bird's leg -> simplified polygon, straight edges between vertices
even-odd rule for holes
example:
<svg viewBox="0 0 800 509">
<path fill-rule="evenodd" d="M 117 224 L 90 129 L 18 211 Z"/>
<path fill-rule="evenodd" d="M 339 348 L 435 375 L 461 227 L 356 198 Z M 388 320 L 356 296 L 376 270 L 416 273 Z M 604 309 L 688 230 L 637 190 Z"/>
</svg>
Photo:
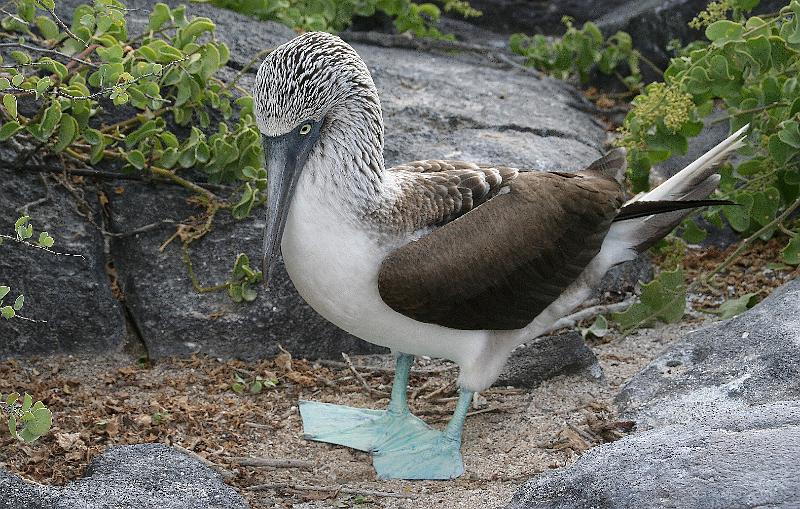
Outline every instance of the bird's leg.
<svg viewBox="0 0 800 509">
<path fill-rule="evenodd" d="M 466 417 L 472 402 L 474 392 L 461 389 L 455 412 L 451 418 L 444 432 L 445 437 L 461 444 L 462 432 Z"/>
<path fill-rule="evenodd" d="M 415 356 L 401 353 L 397 358 L 395 376 L 390 403 L 386 410 L 361 409 L 331 404 L 306 401 L 300 401 L 300 411 L 303 422 L 305 438 L 313 440 L 342 445 L 364 451 L 375 451 L 381 449 L 387 442 L 391 442 L 397 434 L 406 437 L 432 431 L 424 422 L 411 414 L 408 408 L 407 391 L 410 371 Z"/>
<path fill-rule="evenodd" d="M 397 415 L 400 414 L 409 413 L 407 394 L 410 372 L 412 366 L 414 362 L 414 356 L 409 354 L 400 353 L 397 358 L 396 362 L 395 377 L 393 383 L 390 403 L 387 409 L 388 413 Z"/>
</svg>

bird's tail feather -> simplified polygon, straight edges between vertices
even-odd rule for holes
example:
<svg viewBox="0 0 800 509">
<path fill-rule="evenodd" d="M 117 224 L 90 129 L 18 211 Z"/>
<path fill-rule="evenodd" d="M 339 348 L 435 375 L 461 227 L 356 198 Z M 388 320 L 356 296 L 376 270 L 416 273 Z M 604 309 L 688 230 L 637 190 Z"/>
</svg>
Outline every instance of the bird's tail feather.
<svg viewBox="0 0 800 509">
<path fill-rule="evenodd" d="M 620 248 L 630 250 L 629 256 L 635 256 L 644 251 L 670 232 L 696 207 L 712 204 L 731 204 L 707 199 L 717 186 L 721 177 L 717 174 L 719 163 L 728 155 L 742 146 L 749 125 L 746 125 L 654 189 L 631 200 L 623 208 L 611 228 L 602 248 L 611 248 L 618 253 Z M 606 246 L 606 241 L 615 245 Z"/>
</svg>

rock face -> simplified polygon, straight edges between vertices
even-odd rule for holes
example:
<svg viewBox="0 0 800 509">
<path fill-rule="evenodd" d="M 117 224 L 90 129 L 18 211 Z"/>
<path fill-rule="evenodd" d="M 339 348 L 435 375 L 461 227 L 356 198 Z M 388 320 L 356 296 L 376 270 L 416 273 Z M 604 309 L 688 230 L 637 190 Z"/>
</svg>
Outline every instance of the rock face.
<svg viewBox="0 0 800 509">
<path fill-rule="evenodd" d="M 225 484 L 220 476 L 198 461 L 164 445 L 147 444 L 111 448 L 95 459 L 89 466 L 84 477 L 68 484 L 62 488 L 29 484 L 18 477 L 0 470 L 0 509 L 106 509 L 129 508 L 194 509 L 247 509 L 248 505 L 233 488 Z"/>
<path fill-rule="evenodd" d="M 513 498 L 507 509 L 602 509 L 642 507 L 746 509 L 755 507 L 796 508 L 800 495 L 800 478 L 796 475 L 797 459 L 800 455 L 800 407 L 796 407 L 794 419 L 777 429 L 744 415 L 737 419 L 735 429 L 715 429 L 693 426 L 673 425 L 649 431 L 591 450 L 572 466 L 543 474 L 528 482 Z"/>
<path fill-rule="evenodd" d="M 299 357 L 339 357 L 339 352 L 368 353 L 383 350 L 349 336 L 320 317 L 301 300 L 283 271 L 279 272 L 269 293 L 262 291 L 253 304 L 233 304 L 225 293 L 197 294 L 190 283 L 178 240 L 159 250 L 175 230 L 169 224 L 140 234 L 108 237 L 108 261 L 114 266 L 124 299 L 121 304 L 111 299 L 108 279 L 104 273 L 103 236 L 71 212 L 75 208 L 68 195 L 58 209 L 62 218 L 51 227 L 53 235 L 63 239 L 75 231 L 82 231 L 87 243 L 69 247 L 89 257 L 88 272 L 63 271 L 63 288 L 85 287 L 74 312 L 55 299 L 39 315 L 55 323 L 80 324 L 81 331 L 63 331 L 59 336 L 79 350 L 82 343 L 98 348 L 119 344 L 126 335 L 123 316 L 128 315 L 133 330 L 153 357 L 196 352 L 225 357 L 255 358 L 275 354 L 280 344 Z M 446 56 L 362 45 L 356 46 L 374 75 L 383 102 L 387 136 L 386 151 L 387 165 L 422 158 L 443 157 L 519 165 L 535 169 L 577 171 L 600 155 L 606 132 L 592 117 L 570 106 L 574 92 L 562 83 L 489 66 L 481 55 Z M 135 182 L 111 182 L 107 185 L 107 230 L 122 234 L 165 219 L 180 221 L 203 211 L 185 202 L 191 195 L 182 188 Z M 235 223 L 226 212 L 219 213 L 212 232 L 191 246 L 190 254 L 199 281 L 207 287 L 225 282 L 237 253 L 246 253 L 253 261 L 258 260 L 264 210 L 256 210 L 252 219 Z M 211 17 L 217 24 L 217 36 L 231 48 L 231 67 L 222 72 L 230 77 L 265 48 L 274 47 L 294 36 L 294 32 L 282 25 L 261 22 L 203 3 L 191 7 L 191 15 Z M 129 33 L 140 32 L 154 1 L 135 0 L 127 4 L 132 10 Z M 39 342 L 34 350 L 32 340 L 16 340 L 23 353 L 57 351 L 56 342 Z M 0 196 L 15 208 L 42 194 L 31 187 L 30 197 L 14 190 Z M 29 269 L 38 277 L 59 273 L 52 260 Z M 85 196 L 98 210 L 96 184 L 87 181 Z M 68 0 L 58 4 L 66 16 L 83 0 Z M 32 309 L 42 290 L 27 286 Z M 252 87 L 254 74 L 248 72 L 239 83 L 246 88 Z M 57 320 L 59 305 L 70 319 Z M 40 209 L 32 208 L 35 221 Z"/>
<path fill-rule="evenodd" d="M 677 509 L 703 507 L 747 508 L 754 507 L 797 508 L 800 500 L 800 478 L 796 473 L 800 451 L 800 320 L 796 314 L 800 306 L 800 280 L 794 280 L 774 292 L 768 299 L 746 313 L 692 333 L 664 353 L 630 381 L 616 399 L 623 416 L 636 420 L 639 433 L 591 450 L 572 466 L 543 474 L 529 481 L 515 496 L 507 509 L 666 507 Z"/>
<path fill-rule="evenodd" d="M 617 403 L 626 416 L 635 420 L 639 429 L 674 423 L 702 422 L 720 417 L 720 413 L 742 410 L 752 406 L 783 401 L 800 401 L 800 280 L 794 280 L 780 288 L 756 307 L 734 318 L 694 332 L 668 350 L 627 383 L 617 398 Z"/>
<path fill-rule="evenodd" d="M 37 240 L 39 231 L 49 231 L 56 240 L 54 251 L 82 254 L 85 258 L 55 255 L 7 240 L 0 247 L 0 284 L 10 286 L 12 290 L 4 304 L 11 304 L 20 292 L 27 298 L 21 314 L 31 319 L 48 320 L 46 324 L 19 320 L 0 320 L 0 358 L 19 355 L 46 353 L 102 352 L 120 349 L 125 342 L 127 334 L 122 308 L 112 295 L 105 267 L 104 243 L 100 231 L 85 218 L 80 216 L 74 198 L 63 188 L 50 179 L 47 190 L 41 178 L 33 173 L 23 174 L 0 168 L 0 233 L 14 237 L 14 221 L 24 213 L 18 208 L 45 198 L 26 210 L 32 216 Z M 102 224 L 97 208 L 80 211 L 97 224 Z M 85 195 L 89 202 L 96 204 L 94 192 Z"/>
<path fill-rule="evenodd" d="M 597 379 L 602 375 L 602 371 L 593 352 L 585 343 L 580 333 L 574 331 L 558 335 L 541 337 L 514 350 L 505 368 L 494 385 L 499 386 L 510 386 L 528 388 L 536 387 L 543 381 L 562 374 L 572 374 L 582 372 Z"/>
</svg>

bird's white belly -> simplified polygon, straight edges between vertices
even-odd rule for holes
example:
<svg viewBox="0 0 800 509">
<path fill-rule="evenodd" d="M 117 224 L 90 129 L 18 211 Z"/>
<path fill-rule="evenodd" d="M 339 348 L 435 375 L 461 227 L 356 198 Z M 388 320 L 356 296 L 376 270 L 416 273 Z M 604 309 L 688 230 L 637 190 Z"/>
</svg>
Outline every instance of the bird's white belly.
<svg viewBox="0 0 800 509">
<path fill-rule="evenodd" d="M 393 310 L 384 303 L 379 294 L 377 282 L 380 265 L 390 248 L 381 246 L 376 237 L 368 234 L 318 200 L 301 181 L 291 205 L 282 241 L 282 253 L 287 271 L 299 293 L 318 313 L 342 329 L 362 339 L 400 352 L 446 358 L 459 363 L 462 368 L 462 383 L 466 371 L 483 372 L 487 370 L 487 349 L 495 350 L 499 333 L 488 331 L 467 331 L 451 329 L 414 320 Z M 481 385 L 477 380 L 467 385 Z"/>
</svg>

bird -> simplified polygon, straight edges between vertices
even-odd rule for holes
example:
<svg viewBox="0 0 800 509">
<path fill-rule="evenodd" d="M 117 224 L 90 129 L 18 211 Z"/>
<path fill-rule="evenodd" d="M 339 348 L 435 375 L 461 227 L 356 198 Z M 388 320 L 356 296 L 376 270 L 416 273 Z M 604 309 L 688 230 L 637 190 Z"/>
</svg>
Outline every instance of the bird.
<svg viewBox="0 0 800 509">
<path fill-rule="evenodd" d="M 299 401 L 305 438 L 369 451 L 379 479 L 453 479 L 463 474 L 462 431 L 474 393 L 492 385 L 515 347 L 544 333 L 558 320 L 580 305 L 611 267 L 633 259 L 670 232 L 696 207 L 731 202 L 709 199 L 719 183 L 718 163 L 741 146 L 747 125 L 650 192 L 625 200 L 626 151 L 618 147 L 579 172 L 535 171 L 503 165 L 451 160 L 421 160 L 386 168 L 384 158 L 384 125 L 378 92 L 366 64 L 351 46 L 333 34 L 308 31 L 275 48 L 260 65 L 253 90 L 255 121 L 260 132 L 268 177 L 262 278 L 268 286 L 280 255 L 290 279 L 303 299 L 324 318 L 356 337 L 391 349 L 397 360 L 389 406 L 384 410 L 362 409 L 310 401 Z M 449 359 L 459 365 L 459 395 L 455 410 L 444 430 L 434 429 L 410 412 L 407 400 L 409 373 L 416 355 Z"/>
</svg>

